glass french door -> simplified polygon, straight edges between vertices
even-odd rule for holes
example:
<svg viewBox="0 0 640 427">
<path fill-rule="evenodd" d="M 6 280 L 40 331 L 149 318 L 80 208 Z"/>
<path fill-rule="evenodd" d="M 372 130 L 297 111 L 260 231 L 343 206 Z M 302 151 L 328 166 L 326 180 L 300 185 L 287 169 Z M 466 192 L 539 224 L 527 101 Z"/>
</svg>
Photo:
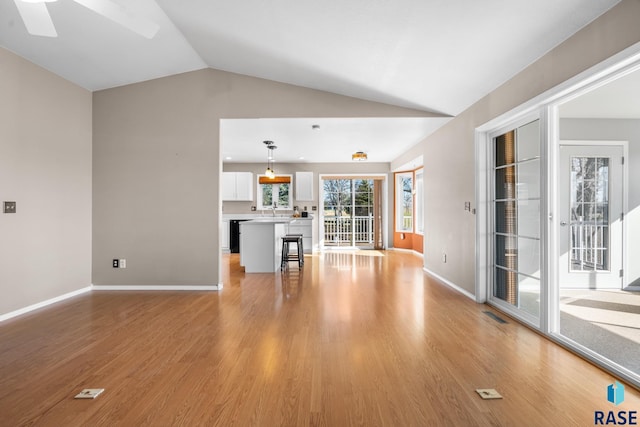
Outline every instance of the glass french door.
<svg viewBox="0 0 640 427">
<path fill-rule="evenodd" d="M 540 255 L 541 251 L 540 214 L 540 130 L 539 119 L 496 136 L 493 140 L 494 145 L 493 186 L 493 271 L 491 295 L 491 301 L 503 307 L 508 311 L 519 312 L 522 316 L 535 323 L 539 322 L 540 311 L 541 279 Z"/>
<path fill-rule="evenodd" d="M 560 145 L 560 178 L 558 207 L 560 207 L 559 237 L 560 249 L 559 272 L 559 288 L 604 289 L 622 289 L 622 262 L 623 240 L 622 218 L 623 206 L 623 147 L 619 145 Z"/>
</svg>

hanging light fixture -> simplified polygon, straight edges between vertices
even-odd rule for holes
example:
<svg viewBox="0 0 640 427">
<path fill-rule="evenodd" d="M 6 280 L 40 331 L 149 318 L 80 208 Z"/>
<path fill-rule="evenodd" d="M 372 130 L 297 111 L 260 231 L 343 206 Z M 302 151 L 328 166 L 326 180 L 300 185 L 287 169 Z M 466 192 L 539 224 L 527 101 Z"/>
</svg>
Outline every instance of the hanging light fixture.
<svg viewBox="0 0 640 427">
<path fill-rule="evenodd" d="M 366 161 L 367 159 L 367 155 L 366 153 L 362 151 L 359 151 L 352 154 L 352 161 Z"/>
<path fill-rule="evenodd" d="M 262 141 L 266 145 L 267 151 L 267 166 L 265 174 L 268 178 L 272 179 L 275 177 L 275 173 L 273 169 L 274 157 L 273 151 L 278 148 L 275 146 L 273 141 Z"/>
</svg>

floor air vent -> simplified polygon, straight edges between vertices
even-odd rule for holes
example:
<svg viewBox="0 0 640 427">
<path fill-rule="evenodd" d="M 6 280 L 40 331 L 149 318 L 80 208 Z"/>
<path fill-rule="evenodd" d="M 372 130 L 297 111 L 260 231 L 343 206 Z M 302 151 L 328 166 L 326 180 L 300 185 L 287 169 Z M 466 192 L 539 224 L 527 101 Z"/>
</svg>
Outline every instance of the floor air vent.
<svg viewBox="0 0 640 427">
<path fill-rule="evenodd" d="M 502 324 L 508 323 L 506 321 L 492 312 L 488 311 L 484 311 L 483 313 L 484 313 L 496 321 Z"/>
</svg>

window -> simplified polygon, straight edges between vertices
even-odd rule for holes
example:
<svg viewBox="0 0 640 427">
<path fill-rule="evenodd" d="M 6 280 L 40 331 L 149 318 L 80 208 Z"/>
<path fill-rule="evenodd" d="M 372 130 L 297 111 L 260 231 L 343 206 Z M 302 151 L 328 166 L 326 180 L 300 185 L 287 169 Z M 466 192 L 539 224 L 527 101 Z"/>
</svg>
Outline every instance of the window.
<svg viewBox="0 0 640 427">
<path fill-rule="evenodd" d="M 416 203 L 416 216 L 415 220 L 416 224 L 416 233 L 424 234 L 424 182 L 423 178 L 424 174 L 424 170 L 420 169 L 416 171 L 415 177 L 416 197 L 415 205 Z"/>
<path fill-rule="evenodd" d="M 290 210 L 292 209 L 291 184 L 291 175 L 276 176 L 275 178 L 269 178 L 265 175 L 258 175 L 258 194 L 257 209 L 264 210 L 269 209 Z"/>
<path fill-rule="evenodd" d="M 413 232 L 413 172 L 408 172 L 406 173 L 400 173 L 396 174 L 396 189 L 395 193 L 396 197 L 396 231 L 403 232 Z"/>
</svg>

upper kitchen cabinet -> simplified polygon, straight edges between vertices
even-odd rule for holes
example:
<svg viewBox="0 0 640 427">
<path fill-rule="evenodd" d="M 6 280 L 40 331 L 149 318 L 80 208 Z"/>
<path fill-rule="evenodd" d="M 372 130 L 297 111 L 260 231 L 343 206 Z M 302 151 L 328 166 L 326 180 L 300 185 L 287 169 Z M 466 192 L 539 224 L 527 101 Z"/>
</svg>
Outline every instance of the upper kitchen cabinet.
<svg viewBox="0 0 640 427">
<path fill-rule="evenodd" d="M 313 172 L 296 172 L 296 179 L 295 183 L 296 195 L 296 201 L 313 201 Z"/>
<path fill-rule="evenodd" d="M 249 172 L 222 172 L 222 201 L 253 201 L 253 173 Z"/>
</svg>

